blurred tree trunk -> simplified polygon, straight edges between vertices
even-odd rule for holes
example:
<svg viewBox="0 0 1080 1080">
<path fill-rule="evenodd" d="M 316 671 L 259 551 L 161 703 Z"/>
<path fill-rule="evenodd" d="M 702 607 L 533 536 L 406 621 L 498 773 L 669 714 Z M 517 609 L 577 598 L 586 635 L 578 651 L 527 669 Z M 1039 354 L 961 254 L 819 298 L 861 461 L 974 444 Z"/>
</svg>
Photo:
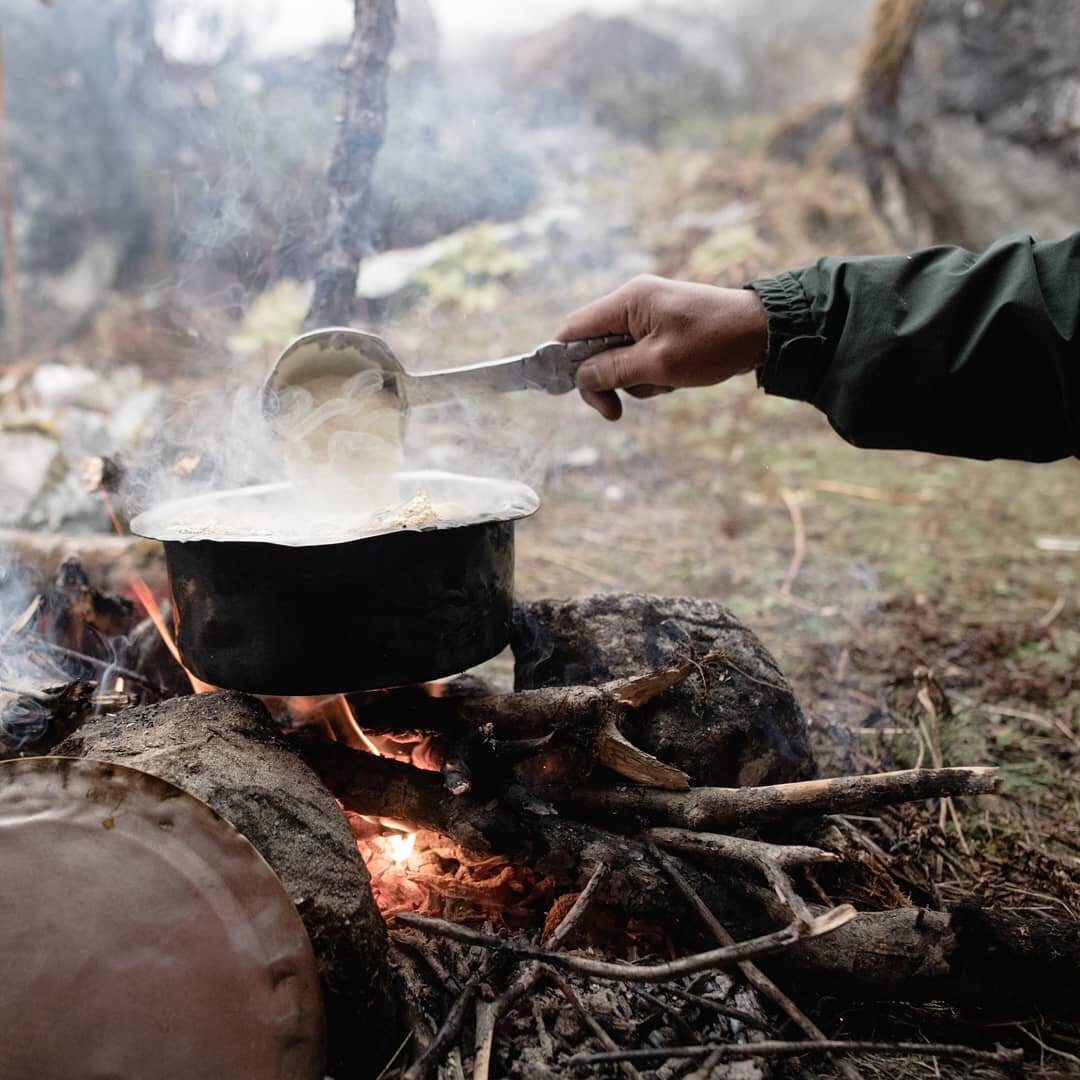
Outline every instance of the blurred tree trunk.
<svg viewBox="0 0 1080 1080">
<path fill-rule="evenodd" d="M 372 173 L 375 161 L 383 142 L 387 116 L 387 79 L 397 20 L 396 0 L 354 0 L 354 31 L 350 49 L 342 65 L 344 80 L 344 106 L 339 122 L 339 132 L 327 176 L 331 197 L 323 237 L 317 256 L 313 298 L 305 322 L 305 330 L 330 325 L 347 325 L 353 320 L 358 271 L 369 229 Z"/>
</svg>

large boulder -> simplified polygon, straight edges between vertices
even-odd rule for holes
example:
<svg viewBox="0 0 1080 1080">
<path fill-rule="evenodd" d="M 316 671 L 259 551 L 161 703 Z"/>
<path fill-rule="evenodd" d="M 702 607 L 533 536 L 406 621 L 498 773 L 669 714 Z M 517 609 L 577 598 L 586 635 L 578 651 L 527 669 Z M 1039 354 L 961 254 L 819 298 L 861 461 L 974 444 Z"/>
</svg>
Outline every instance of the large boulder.
<svg viewBox="0 0 1080 1080">
<path fill-rule="evenodd" d="M 600 17 L 581 12 L 514 43 L 510 51 L 505 78 L 510 91 L 531 122 L 540 125 L 593 122 L 627 137 L 653 143 L 699 108 L 714 107 L 726 97 L 727 91 L 719 75 L 683 50 L 677 42 L 625 16 Z"/>
<path fill-rule="evenodd" d="M 783 674 L 757 636 L 716 600 L 690 598 L 666 598 L 637 594 L 602 594 L 580 599 L 539 601 L 519 604 L 515 610 L 512 641 L 516 690 L 565 685 L 591 685 L 659 670 L 713 653 L 713 659 L 688 679 L 629 716 L 623 733 L 637 746 L 686 772 L 694 785 L 743 786 L 777 783 L 807 778 L 815 772 L 804 717 Z"/>
<path fill-rule="evenodd" d="M 1075 229 L 1080 216 L 1080 50 L 1080 6 L 1073 0 L 879 0 L 870 40 L 865 53 L 854 129 L 865 150 L 868 173 L 874 193 L 901 243 L 912 246 L 933 242 L 954 242 L 980 249 L 1005 233 L 1024 232 L 1049 239 Z"/>
</svg>

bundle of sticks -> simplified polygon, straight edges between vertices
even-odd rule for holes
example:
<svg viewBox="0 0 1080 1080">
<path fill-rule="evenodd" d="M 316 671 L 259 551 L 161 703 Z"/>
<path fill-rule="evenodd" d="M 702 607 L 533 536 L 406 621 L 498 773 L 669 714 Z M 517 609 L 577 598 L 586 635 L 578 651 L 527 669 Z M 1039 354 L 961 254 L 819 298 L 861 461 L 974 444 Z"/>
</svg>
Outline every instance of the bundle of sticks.
<svg viewBox="0 0 1080 1080">
<path fill-rule="evenodd" d="M 813 844 L 777 842 L 775 835 L 897 803 L 990 794 L 998 789 L 997 770 L 983 767 L 919 769 L 740 788 L 691 786 L 688 775 L 628 742 L 621 729 L 629 714 L 723 658 L 714 653 L 649 675 L 602 684 L 491 694 L 477 687 L 436 697 L 415 693 L 370 694 L 354 700 L 354 716 L 368 737 L 422 735 L 441 773 L 318 739 L 300 740 L 303 755 L 348 811 L 444 835 L 478 859 L 499 856 L 553 876 L 572 903 L 548 921 L 544 942 L 477 929 L 475 915 L 460 922 L 401 910 L 392 917 L 397 951 L 422 957 L 419 964 L 402 959 L 413 1003 L 453 992 L 437 1025 L 433 1013 L 414 1016 L 411 1063 L 394 1066 L 402 1076 L 462 1075 L 463 1062 L 472 1062 L 474 1080 L 489 1076 L 497 1026 L 542 982 L 565 1000 L 602 1053 L 558 1053 L 553 1031 L 544 1040 L 552 1053 L 549 1067 L 593 1068 L 615 1062 L 626 1075 L 639 1076 L 635 1061 L 653 1067 L 691 1060 L 695 1076 L 709 1077 L 723 1062 L 812 1052 L 835 1055 L 835 1065 L 847 1078 L 860 1075 L 845 1053 L 924 1053 L 1008 1066 L 1011 1052 L 938 1044 L 842 1044 L 830 1039 L 756 964 L 758 959 L 828 941 L 851 969 L 882 964 L 885 956 L 911 955 L 884 976 L 900 982 L 921 967 L 948 969 L 952 942 L 948 917 L 914 908 L 858 915 L 850 905 L 805 900 L 800 889 L 815 866 L 840 863 L 841 854 Z M 735 967 L 758 997 L 799 1029 L 806 1041 L 760 1037 L 767 1025 L 759 1014 L 753 1040 L 695 1039 L 692 1045 L 620 1047 L 583 999 L 597 979 L 633 987 L 659 984 L 651 999 L 674 1015 L 682 1013 L 660 994 L 701 998 L 685 983 Z M 564 950 L 597 903 L 614 903 L 629 916 L 669 922 L 673 904 L 692 910 L 713 947 L 673 960 L 642 965 L 614 962 Z M 758 904 L 766 929 L 738 942 L 716 912 L 733 909 L 731 885 Z M 731 1005 L 711 998 L 703 1005 L 712 1021 L 730 1021 Z M 422 971 L 438 973 L 425 989 Z M 462 1035 L 472 1015 L 471 1042 Z"/>
</svg>

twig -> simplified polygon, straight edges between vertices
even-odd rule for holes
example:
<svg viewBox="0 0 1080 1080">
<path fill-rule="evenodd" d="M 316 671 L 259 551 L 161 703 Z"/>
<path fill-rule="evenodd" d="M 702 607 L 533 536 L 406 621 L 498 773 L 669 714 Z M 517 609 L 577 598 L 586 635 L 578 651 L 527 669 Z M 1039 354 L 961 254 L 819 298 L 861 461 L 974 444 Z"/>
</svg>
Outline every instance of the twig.
<svg viewBox="0 0 1080 1080">
<path fill-rule="evenodd" d="M 714 1070 L 721 1063 L 722 1055 L 719 1049 L 709 1055 L 701 1067 L 685 1077 L 685 1080 L 712 1080 Z"/>
<path fill-rule="evenodd" d="M 634 990 L 637 995 L 667 1015 L 674 1026 L 683 1038 L 689 1041 L 695 1040 L 697 1035 L 684 1018 L 680 1009 L 666 1001 L 662 997 L 636 986 Z"/>
<path fill-rule="evenodd" d="M 540 968 L 539 962 L 532 962 L 524 966 L 509 988 L 494 1003 L 482 1010 L 478 1009 L 476 1037 L 477 1050 L 473 1074 L 474 1080 L 486 1080 L 491 1057 L 495 1028 L 498 1022 L 518 998 L 533 986 Z M 574 932 L 598 891 L 607 880 L 610 868 L 602 862 L 597 865 L 585 887 L 577 897 L 569 910 L 553 931 L 545 946 L 550 949 L 556 949 Z"/>
<path fill-rule="evenodd" d="M 432 1068 L 442 1061 L 460 1034 L 468 1006 L 478 987 L 484 972 L 479 971 L 468 980 L 449 1011 L 443 1024 L 421 1056 L 405 1071 L 403 1080 L 424 1080 Z"/>
<path fill-rule="evenodd" d="M 478 1002 L 476 1011 L 475 1050 L 473 1072 L 473 1080 L 487 1080 L 490 1070 L 490 1066 L 493 1049 L 497 1002 L 482 1001 Z"/>
<path fill-rule="evenodd" d="M 117 675 L 159 692 L 163 692 L 163 688 L 151 682 L 139 673 L 108 660 L 97 658 L 52 642 L 35 633 L 30 635 L 36 646 L 42 647 L 61 656 L 82 662 L 112 674 Z"/>
<path fill-rule="evenodd" d="M 916 492 L 882 488 L 840 481 L 820 480 L 812 482 L 809 486 L 814 490 L 831 493 L 841 494 L 864 499 L 889 503 L 896 505 L 906 505 L 931 502 L 933 497 L 926 492 Z"/>
<path fill-rule="evenodd" d="M 850 922 L 858 914 L 848 905 L 842 905 L 816 918 L 810 923 L 796 922 L 779 930 L 743 942 L 658 964 L 637 966 L 630 964 L 611 963 L 571 954 L 554 952 L 524 943 L 517 943 L 440 919 L 409 913 L 399 913 L 394 917 L 405 925 L 467 944 L 501 951 L 507 955 L 540 960 L 553 966 L 598 978 L 629 982 L 664 982 L 698 972 L 736 964 L 740 961 L 777 952 L 801 940 L 827 934 Z"/>
<path fill-rule="evenodd" d="M 794 533 L 794 547 L 791 561 L 780 590 L 781 595 L 791 596 L 792 587 L 801 567 L 805 555 L 806 545 L 806 537 L 805 526 L 801 507 L 796 493 L 785 489 L 780 489 L 780 496 L 791 517 Z"/>
<path fill-rule="evenodd" d="M 563 812 L 608 821 L 618 819 L 697 830 L 715 830 L 756 826 L 764 822 L 799 816 L 851 812 L 884 805 L 955 795 L 983 795 L 997 790 L 998 769 L 977 766 L 901 771 L 742 788 L 696 788 L 684 793 L 632 787 L 563 787 L 546 789 L 545 798 Z"/>
<path fill-rule="evenodd" d="M 13 360 L 17 358 L 21 347 L 21 325 L 17 280 L 17 255 L 14 231 L 14 199 L 12 186 L 7 133 L 7 112 L 5 90 L 5 70 L 2 45 L 0 40 L 0 210 L 3 216 L 2 236 L 3 298 L 4 320 L 6 325 L 9 348 Z"/>
<path fill-rule="evenodd" d="M 46 600 L 42 594 L 37 594 L 19 616 L 17 616 L 0 638 L 0 647 L 7 645 L 9 641 L 21 636 L 34 621 L 40 613 Z"/>
<path fill-rule="evenodd" d="M 803 1032 L 809 1039 L 819 1043 L 827 1039 L 823 1031 L 806 1016 L 790 997 L 753 963 L 747 960 L 739 964 L 739 970 L 750 985 L 784 1012 Z M 716 917 L 672 860 L 657 846 L 655 841 L 649 840 L 651 853 L 672 882 L 688 902 L 721 945 L 730 946 L 735 940 Z M 863 1080 L 862 1075 L 851 1063 L 843 1059 L 839 1059 L 834 1062 L 846 1080 Z"/>
<path fill-rule="evenodd" d="M 678 851 L 711 859 L 731 860 L 751 865 L 762 873 L 793 917 L 806 921 L 813 917 L 808 906 L 798 894 L 787 870 L 816 863 L 841 861 L 838 855 L 817 848 L 793 845 L 776 845 L 749 839 L 670 828 L 650 829 L 650 836 L 658 843 Z"/>
<path fill-rule="evenodd" d="M 1066 605 L 1065 596 L 1059 595 L 1048 611 L 1033 623 L 1034 627 L 1039 630 L 1047 630 L 1063 611 Z"/>
<path fill-rule="evenodd" d="M 577 1055 L 564 1062 L 568 1067 L 586 1067 L 626 1061 L 647 1061 L 666 1058 L 689 1058 L 708 1057 L 718 1054 L 719 1061 L 766 1057 L 792 1057 L 821 1053 L 837 1052 L 938 1057 L 1002 1065 L 1015 1065 L 1022 1059 L 1022 1052 L 999 1046 L 995 1051 L 987 1051 L 957 1044 L 827 1040 L 818 1043 L 802 1042 L 766 1041 L 757 1043 L 649 1048 Z"/>
<path fill-rule="evenodd" d="M 609 1034 L 589 1011 L 585 1008 L 577 994 L 560 972 L 545 965 L 546 973 L 577 1013 L 581 1020 L 609 1052 L 619 1053 L 620 1049 Z M 641 1080 L 641 1073 L 630 1063 L 624 1060 L 620 1065 L 621 1072 L 631 1080 Z"/>
<path fill-rule="evenodd" d="M 674 984 L 667 986 L 666 990 L 688 1002 L 710 1010 L 720 1015 L 734 1019 L 748 1027 L 760 1030 L 767 1030 L 761 1018 L 737 1008 L 699 994 L 694 994 Z M 752 966 L 750 961 L 744 961 L 739 966 L 741 970 L 746 965 Z"/>
<path fill-rule="evenodd" d="M 402 1053 L 409 1042 L 413 1038 L 413 1034 L 410 1030 L 405 1036 L 394 1053 L 376 1077 L 375 1080 L 382 1080 L 393 1066 Z"/>
</svg>

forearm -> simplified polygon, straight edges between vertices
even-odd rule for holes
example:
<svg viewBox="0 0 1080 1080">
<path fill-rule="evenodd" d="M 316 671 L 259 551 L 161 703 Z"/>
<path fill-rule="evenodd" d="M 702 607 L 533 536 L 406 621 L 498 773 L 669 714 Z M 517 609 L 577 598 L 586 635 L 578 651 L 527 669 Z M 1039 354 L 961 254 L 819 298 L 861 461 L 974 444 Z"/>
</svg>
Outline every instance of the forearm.
<svg viewBox="0 0 1080 1080">
<path fill-rule="evenodd" d="M 978 256 L 958 248 L 935 247 L 906 256 L 822 259 L 813 266 L 751 283 L 765 304 L 769 323 L 768 359 L 760 377 L 766 392 L 811 402 L 823 411 L 842 436 L 857 446 L 916 449 L 979 458 L 1005 457 L 1043 462 L 1080 454 L 1080 235 L 1055 243 L 1036 243 L 1027 238 L 1006 238 Z"/>
</svg>

